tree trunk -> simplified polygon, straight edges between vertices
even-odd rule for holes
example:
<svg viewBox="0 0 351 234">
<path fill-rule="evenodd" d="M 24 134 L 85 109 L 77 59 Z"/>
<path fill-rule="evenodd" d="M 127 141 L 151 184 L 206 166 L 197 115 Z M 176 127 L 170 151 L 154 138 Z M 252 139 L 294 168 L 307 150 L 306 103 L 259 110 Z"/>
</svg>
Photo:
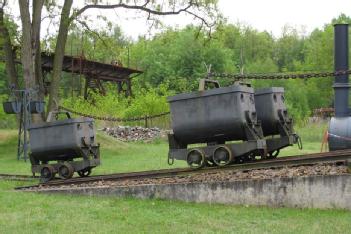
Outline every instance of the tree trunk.
<svg viewBox="0 0 351 234">
<path fill-rule="evenodd" d="M 73 0 L 65 0 L 64 5 L 62 9 L 59 29 L 56 46 L 55 50 L 55 54 L 53 63 L 53 67 L 52 78 L 50 87 L 49 98 L 48 111 L 54 110 L 58 108 L 59 98 L 59 83 L 61 78 L 63 58 L 64 58 L 64 54 L 70 22 L 69 15 L 70 17 L 70 12 Z"/>
<path fill-rule="evenodd" d="M 35 68 L 34 64 L 35 58 L 35 53 L 32 49 L 32 37 L 31 22 L 29 10 L 29 5 L 28 1 L 24 0 L 26 1 L 19 0 L 19 4 L 22 26 L 22 32 L 21 55 L 21 59 L 23 70 L 23 76 L 25 83 L 25 88 L 34 88 L 35 86 Z"/>
<path fill-rule="evenodd" d="M 39 89 L 38 96 L 39 100 L 44 100 L 44 96 L 45 92 L 44 88 L 42 71 L 41 64 L 41 52 L 40 39 L 41 17 L 42 9 L 44 1 L 45 0 L 34 0 L 33 3 L 32 25 L 32 47 L 34 51 L 35 49 L 35 57 L 34 61 L 35 65 L 35 77 L 36 85 L 37 83 Z"/>
<path fill-rule="evenodd" d="M 14 52 L 12 49 L 12 45 L 8 30 L 5 25 L 4 22 L 4 13 L 3 8 L 0 8 L 0 35 L 3 41 L 2 42 L 4 51 L 6 67 L 6 71 L 9 85 L 16 89 L 20 88 L 19 87 L 18 78 L 15 66 L 15 57 Z"/>
<path fill-rule="evenodd" d="M 37 97 L 39 101 L 44 101 L 45 91 L 44 87 L 42 70 L 41 63 L 41 52 L 40 39 L 41 17 L 42 9 L 44 2 L 44 0 L 34 0 L 32 10 L 33 8 L 32 17 L 32 49 L 33 49 L 35 53 L 34 58 L 35 82 L 38 88 L 38 93 Z M 45 112 L 42 113 L 37 115 L 33 115 L 33 121 L 36 122 L 40 122 L 44 120 L 45 118 Z"/>
<path fill-rule="evenodd" d="M 21 15 L 22 29 L 21 58 L 22 65 L 23 69 L 23 75 L 25 83 L 25 88 L 35 90 L 35 91 L 31 93 L 31 97 L 35 100 L 43 100 L 44 91 L 43 87 L 39 87 L 42 83 L 41 64 L 37 64 L 41 62 L 37 55 L 39 53 L 40 57 L 40 35 L 41 15 L 43 3 L 43 0 L 37 0 L 33 1 L 32 12 L 32 23 L 31 20 L 29 8 L 29 1 L 19 0 L 20 14 Z M 39 114 L 32 115 L 32 122 L 39 122 L 43 121 L 43 116 Z"/>
</svg>

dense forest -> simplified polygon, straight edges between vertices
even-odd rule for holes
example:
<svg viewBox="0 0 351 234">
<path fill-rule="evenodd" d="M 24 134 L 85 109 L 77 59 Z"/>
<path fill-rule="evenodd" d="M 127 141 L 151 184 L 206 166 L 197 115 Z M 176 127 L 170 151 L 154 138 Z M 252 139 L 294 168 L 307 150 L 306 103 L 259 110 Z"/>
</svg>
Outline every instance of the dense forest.
<svg viewBox="0 0 351 234">
<path fill-rule="evenodd" d="M 206 76 L 208 67 L 211 66 L 211 71 L 221 73 L 276 73 L 318 71 L 333 71 L 333 23 L 351 23 L 351 18 L 343 14 L 326 24 L 322 29 L 316 29 L 307 35 L 292 27 L 283 27 L 281 36 L 277 38 L 267 31 L 258 31 L 251 26 L 222 23 L 210 34 L 200 31 L 197 27 L 190 25 L 183 29 L 168 28 L 150 38 L 140 37 L 136 40 L 126 37 L 118 25 L 107 23 L 108 27 L 97 31 L 91 31 L 75 25 L 71 27 L 66 46 L 66 55 L 83 56 L 88 59 L 109 63 L 113 61 L 119 61 L 125 66 L 142 70 L 143 74 L 133 79 L 133 97 L 126 99 L 123 95 L 119 96 L 115 93 L 116 88 L 107 84 L 105 88 L 111 90 L 105 97 L 93 93 L 90 102 L 84 102 L 82 95 L 83 79 L 76 75 L 65 73 L 61 81 L 60 94 L 62 98 L 62 105 L 84 112 L 100 115 L 126 117 L 160 113 L 168 110 L 166 97 L 171 94 L 196 90 L 198 86 L 198 81 Z M 331 106 L 333 101 L 332 78 L 314 78 L 302 80 L 282 80 L 252 81 L 253 87 L 281 86 L 285 87 L 289 110 L 295 119 L 301 122 L 311 115 L 313 109 Z M 2 101 L 7 99 L 9 95 L 4 63 L 0 61 L 0 96 Z M 11 38 L 14 45 L 18 45 L 20 32 L 17 25 L 11 19 L 7 18 L 6 23 L 10 31 Z M 53 51 L 55 41 L 48 38 L 42 41 L 42 48 L 46 51 Z M 0 110 L 1 126 L 9 126 L 9 122 L 14 122 Z M 219 79 L 222 86 L 229 85 L 234 81 L 227 79 Z M 21 69 L 19 65 L 17 71 L 21 75 Z M 0 40 L 0 59 L 2 54 Z"/>
</svg>

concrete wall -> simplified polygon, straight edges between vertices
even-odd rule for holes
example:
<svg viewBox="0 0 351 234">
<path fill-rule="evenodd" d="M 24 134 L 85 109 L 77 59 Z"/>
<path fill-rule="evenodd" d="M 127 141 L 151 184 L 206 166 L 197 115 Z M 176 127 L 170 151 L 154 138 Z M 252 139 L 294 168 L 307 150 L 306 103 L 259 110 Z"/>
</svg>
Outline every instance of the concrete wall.
<svg viewBox="0 0 351 234">
<path fill-rule="evenodd" d="M 150 198 L 156 198 L 178 200 L 190 202 L 204 202 L 213 203 L 236 204 L 259 205 L 279 207 L 281 206 L 288 207 L 328 208 L 338 208 L 351 210 L 351 175 L 331 175 L 329 176 L 319 176 L 288 178 L 279 178 L 256 180 L 249 180 L 237 181 L 226 183 L 208 183 L 202 184 L 198 183 L 184 184 L 154 185 L 142 185 L 131 187 L 123 187 L 77 188 L 68 190 L 66 189 L 54 189 L 41 191 L 47 193 L 64 193 L 94 195 L 106 195 L 122 197 L 133 197 L 145 199 Z"/>
</svg>

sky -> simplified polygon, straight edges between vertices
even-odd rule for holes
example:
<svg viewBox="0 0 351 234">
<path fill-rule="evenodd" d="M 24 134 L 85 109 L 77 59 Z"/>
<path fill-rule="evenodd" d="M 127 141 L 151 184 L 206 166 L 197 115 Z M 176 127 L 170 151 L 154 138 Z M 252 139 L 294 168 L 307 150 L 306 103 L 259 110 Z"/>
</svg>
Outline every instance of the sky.
<svg viewBox="0 0 351 234">
<path fill-rule="evenodd" d="M 324 24 L 328 23 L 334 18 L 343 13 L 351 17 L 351 1 L 347 0 L 219 0 L 219 9 L 228 20 L 228 22 L 234 24 L 239 23 L 248 25 L 261 31 L 265 30 L 271 33 L 276 37 L 281 36 L 283 26 L 292 26 L 299 29 L 300 33 L 307 34 L 316 28 L 322 28 Z M 145 17 L 133 18 L 134 13 L 129 11 L 128 13 L 121 11 L 117 12 L 121 17 L 116 16 L 116 11 L 104 10 L 99 10 L 106 16 L 115 22 L 120 22 L 123 31 L 129 36 L 136 38 L 140 35 L 148 33 L 148 28 L 145 23 Z M 182 28 L 190 22 L 193 22 L 192 17 L 180 16 L 164 17 L 165 24 L 170 26 Z M 86 12 L 87 16 L 93 12 Z"/>
<path fill-rule="evenodd" d="M 239 23 L 253 27 L 261 31 L 265 30 L 271 33 L 276 37 L 281 36 L 283 26 L 292 26 L 298 28 L 301 34 L 306 35 L 316 28 L 322 28 L 324 24 L 328 23 L 334 18 L 343 13 L 351 17 L 351 1 L 347 0 L 239 0 L 219 0 L 219 9 L 229 22 L 234 24 Z M 104 10 L 90 9 L 83 14 L 91 19 L 89 26 L 96 29 L 104 26 L 95 19 L 96 15 L 104 15 L 109 20 L 118 24 L 126 35 L 135 39 L 139 36 L 150 33 L 149 27 L 145 22 L 145 15 L 136 15 L 135 11 L 117 10 Z M 178 15 L 176 16 L 168 16 L 163 19 L 164 25 L 181 28 L 187 24 L 193 22 L 193 18 L 185 15 Z M 51 23 L 47 20 L 43 20 L 43 30 L 42 35 L 48 32 L 45 28 L 49 28 L 49 32 L 54 33 L 57 29 L 57 25 Z M 15 16 L 19 15 L 17 1 L 11 0 L 11 13 Z M 84 0 L 75 0 L 74 5 L 80 5 L 84 4 Z M 154 28 L 150 34 L 160 31 Z"/>
<path fill-rule="evenodd" d="M 305 29 L 307 34 L 316 28 L 322 28 L 324 24 L 329 23 L 334 18 L 343 13 L 351 17 L 351 1 L 347 0 L 243 0 L 239 1 L 233 0 L 219 0 L 219 7 L 224 15 L 233 23 L 238 22 L 244 22 L 261 31 L 265 30 L 273 33 L 273 35 L 277 36 L 281 35 L 282 29 L 285 25 L 288 25 Z"/>
</svg>

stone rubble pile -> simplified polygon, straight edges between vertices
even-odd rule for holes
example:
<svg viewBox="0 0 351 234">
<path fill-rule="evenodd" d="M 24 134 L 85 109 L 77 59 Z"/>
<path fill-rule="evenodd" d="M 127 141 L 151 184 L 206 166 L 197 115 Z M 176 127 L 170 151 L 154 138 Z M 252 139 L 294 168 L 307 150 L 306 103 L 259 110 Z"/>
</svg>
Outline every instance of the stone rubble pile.
<svg viewBox="0 0 351 234">
<path fill-rule="evenodd" d="M 106 127 L 101 130 L 107 133 L 107 134 L 116 138 L 119 140 L 124 141 L 142 141 L 146 142 L 151 141 L 157 138 L 164 137 L 165 137 L 166 133 L 158 128 L 157 127 L 151 128 L 146 128 L 138 126 L 133 127 L 127 126 L 119 126 L 115 127 Z"/>
</svg>

